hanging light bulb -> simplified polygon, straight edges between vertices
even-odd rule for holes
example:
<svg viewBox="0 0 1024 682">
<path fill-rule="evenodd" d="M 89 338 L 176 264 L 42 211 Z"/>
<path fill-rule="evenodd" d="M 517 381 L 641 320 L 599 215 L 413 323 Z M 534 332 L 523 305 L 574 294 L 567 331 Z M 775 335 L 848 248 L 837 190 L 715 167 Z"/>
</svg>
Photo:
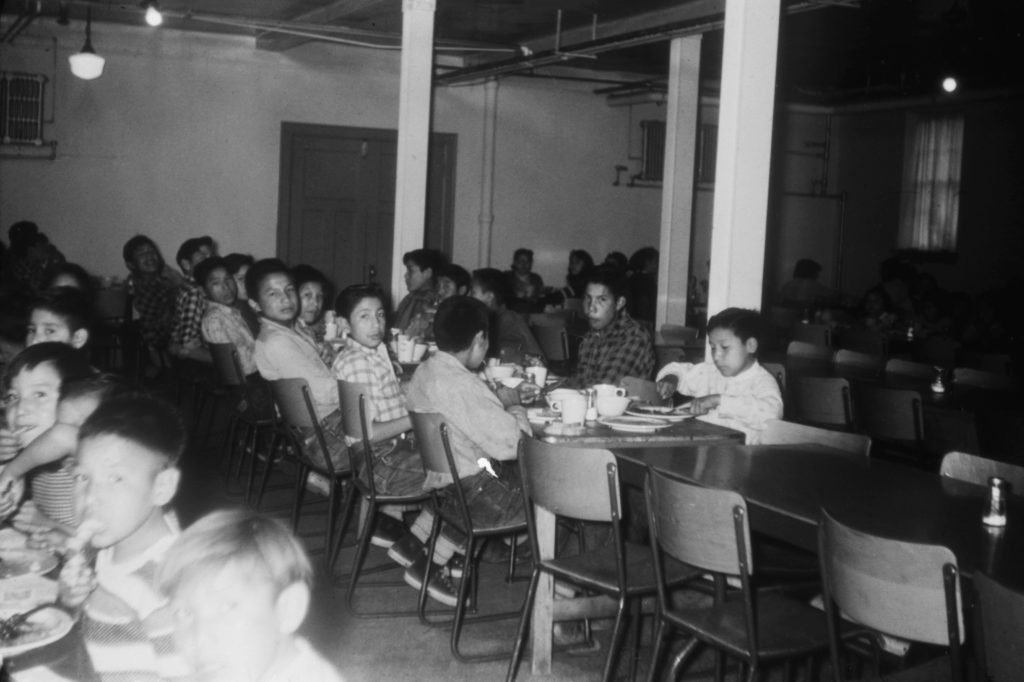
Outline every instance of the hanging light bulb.
<svg viewBox="0 0 1024 682">
<path fill-rule="evenodd" d="M 101 77 L 105 63 L 104 58 L 96 54 L 91 43 L 91 8 L 87 8 L 86 40 L 80 52 L 69 57 L 70 69 L 73 75 L 84 80 L 92 80 Z"/>
<path fill-rule="evenodd" d="M 153 27 L 160 26 L 163 22 L 163 17 L 158 7 L 158 3 L 155 1 L 147 1 L 142 3 L 146 10 L 145 13 L 145 20 L 147 24 Z"/>
</svg>

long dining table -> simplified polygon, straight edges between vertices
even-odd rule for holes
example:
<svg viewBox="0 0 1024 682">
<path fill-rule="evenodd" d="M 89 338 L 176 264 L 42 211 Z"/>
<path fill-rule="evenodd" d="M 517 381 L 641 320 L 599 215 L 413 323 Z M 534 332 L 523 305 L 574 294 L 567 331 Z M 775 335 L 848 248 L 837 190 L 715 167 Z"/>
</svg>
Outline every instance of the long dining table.
<svg viewBox="0 0 1024 682">
<path fill-rule="evenodd" d="M 817 526 L 823 507 L 840 520 L 871 533 L 922 543 L 941 544 L 952 550 L 965 577 L 981 571 L 1018 590 L 1024 587 L 1024 497 L 1010 496 L 1007 527 L 994 531 L 980 522 L 988 494 L 986 487 L 942 477 L 931 473 L 814 444 L 757 446 L 723 442 L 688 446 L 625 448 L 612 449 L 620 464 L 620 474 L 625 484 L 640 484 L 647 467 L 696 484 L 740 492 L 747 501 L 751 526 L 757 531 L 813 552 L 817 552 Z M 532 674 L 550 674 L 552 621 L 606 611 L 574 607 L 573 600 L 554 600 L 551 585 L 540 582 L 532 617 Z M 540 551 L 554 546 L 554 520 L 547 518 Z"/>
</svg>

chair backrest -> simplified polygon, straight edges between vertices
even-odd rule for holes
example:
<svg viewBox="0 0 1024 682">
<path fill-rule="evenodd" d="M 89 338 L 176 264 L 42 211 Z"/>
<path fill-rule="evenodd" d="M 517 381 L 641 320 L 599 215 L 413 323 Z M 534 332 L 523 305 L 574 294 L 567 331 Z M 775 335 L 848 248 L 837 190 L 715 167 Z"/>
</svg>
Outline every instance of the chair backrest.
<svg viewBox="0 0 1024 682">
<path fill-rule="evenodd" d="M 884 357 L 887 353 L 887 346 L 886 337 L 876 330 L 851 328 L 843 330 L 840 339 L 841 348 L 866 354 Z"/>
<path fill-rule="evenodd" d="M 926 453 L 936 458 L 940 457 L 952 451 L 977 453 L 981 451 L 975 415 L 972 411 L 944 409 L 923 404 L 922 409 L 923 446 Z"/>
<path fill-rule="evenodd" d="M 910 377 L 918 379 L 931 380 L 934 378 L 936 371 L 933 365 L 895 358 L 887 361 L 885 365 L 885 373 Z"/>
<path fill-rule="evenodd" d="M 923 442 L 923 433 L 920 394 L 912 390 L 877 387 L 858 384 L 857 389 L 854 393 L 854 411 L 856 422 L 860 429 L 874 439 L 897 441 L 912 441 L 917 444 Z"/>
<path fill-rule="evenodd" d="M 1024 594 L 1006 587 L 984 574 L 975 573 L 972 579 L 978 594 L 980 617 L 982 646 L 984 661 L 984 674 L 981 678 L 997 682 L 1008 682 L 1018 680 L 1024 665 Z"/>
<path fill-rule="evenodd" d="M 523 440 L 520 456 L 520 470 L 528 501 L 557 515 L 590 522 L 618 522 L 621 506 L 618 483 L 617 462 L 611 452 L 603 449 L 574 447 L 560 444 L 550 444 L 528 437 Z"/>
<path fill-rule="evenodd" d="M 953 373 L 954 384 L 997 390 L 1017 390 L 1018 384 L 1014 378 L 1008 375 L 957 366 Z"/>
<path fill-rule="evenodd" d="M 620 380 L 619 384 L 621 388 L 625 389 L 627 396 L 632 397 L 639 401 L 657 405 L 661 404 L 665 402 L 658 392 L 656 383 L 649 380 L 631 376 L 627 376 Z"/>
<path fill-rule="evenodd" d="M 370 389 L 366 385 L 339 379 L 338 388 L 343 428 L 346 435 L 350 438 L 361 440 L 365 448 L 373 438 L 372 423 L 369 419 L 365 419 L 363 414 L 366 410 L 365 401 Z"/>
<path fill-rule="evenodd" d="M 846 618 L 892 636 L 932 644 L 951 647 L 951 654 L 956 658 L 964 636 L 962 601 L 956 556 L 949 549 L 940 545 L 920 544 L 874 536 L 847 526 L 836 520 L 823 509 L 819 529 L 819 548 L 826 605 L 831 610 L 833 601 Z"/>
<path fill-rule="evenodd" d="M 699 336 L 699 328 L 676 324 L 663 324 L 659 330 L 663 338 L 675 341 L 689 343 L 696 342 Z"/>
<path fill-rule="evenodd" d="M 952 451 L 948 453 L 943 457 L 940 469 L 940 475 L 981 485 L 987 487 L 989 477 L 995 476 L 1005 479 L 1009 484 L 1011 493 L 1024 496 L 1024 467 L 963 452 Z"/>
<path fill-rule="evenodd" d="M 215 369 L 222 383 L 226 386 L 235 387 L 245 385 L 245 375 L 241 368 L 237 350 L 233 344 L 229 343 L 208 343 L 210 349 Z"/>
<path fill-rule="evenodd" d="M 822 344 L 814 344 L 798 340 L 794 340 L 788 344 L 786 352 L 788 356 L 811 360 L 818 360 L 824 362 L 830 362 L 832 358 L 832 352 L 830 348 Z"/>
<path fill-rule="evenodd" d="M 831 430 L 780 420 L 774 419 L 766 422 L 766 426 L 761 435 L 761 443 L 765 445 L 814 443 L 867 457 L 870 452 L 871 438 L 866 435 Z"/>
<path fill-rule="evenodd" d="M 646 489 L 652 542 L 667 554 L 684 563 L 699 569 L 734 576 L 753 572 L 750 535 L 746 502 L 742 496 L 736 492 L 703 487 L 673 479 L 649 468 Z"/>
<path fill-rule="evenodd" d="M 940 337 L 932 336 L 925 340 L 917 354 L 919 359 L 923 362 L 947 368 L 953 367 L 956 363 L 956 359 L 960 344 L 956 340 Z"/>
<path fill-rule="evenodd" d="M 796 341 L 805 342 L 813 345 L 829 347 L 832 345 L 831 328 L 825 325 L 811 324 L 798 324 L 792 327 L 790 336 L 791 340 Z"/>
<path fill-rule="evenodd" d="M 569 359 L 569 348 L 565 323 L 558 325 L 541 325 L 531 324 L 530 330 L 548 362 L 563 362 Z"/>
<path fill-rule="evenodd" d="M 970 368 L 1000 374 L 1011 375 L 1011 360 L 1010 355 L 997 353 L 983 353 L 971 352 L 966 354 L 964 365 Z"/>
<path fill-rule="evenodd" d="M 442 414 L 433 412 L 410 411 L 409 414 L 425 474 L 433 473 L 448 477 L 457 484 L 453 486 L 459 515 L 462 521 L 462 530 L 467 533 L 471 533 L 473 528 L 472 520 L 463 488 L 458 484 L 459 474 L 451 450 L 448 432 L 448 426 Z"/>
<path fill-rule="evenodd" d="M 786 379 L 786 370 L 785 366 L 779 363 L 775 363 L 765 362 L 760 365 L 773 376 L 777 381 L 781 391 L 785 396 L 787 382 Z"/>
<path fill-rule="evenodd" d="M 278 408 L 282 421 L 286 426 L 294 428 L 313 428 L 319 426 L 311 400 L 307 380 L 300 378 L 272 380 L 270 384 L 273 399 Z"/>
<path fill-rule="evenodd" d="M 834 363 L 840 368 L 844 367 L 871 373 L 880 374 L 884 368 L 885 360 L 881 355 L 873 355 L 856 351 L 844 349 L 841 349 L 835 352 Z"/>
<path fill-rule="evenodd" d="M 830 377 L 797 377 L 792 383 L 790 394 L 792 399 L 793 410 L 792 417 L 801 422 L 850 428 L 853 423 L 853 414 L 850 396 L 850 384 L 846 379 Z"/>
</svg>

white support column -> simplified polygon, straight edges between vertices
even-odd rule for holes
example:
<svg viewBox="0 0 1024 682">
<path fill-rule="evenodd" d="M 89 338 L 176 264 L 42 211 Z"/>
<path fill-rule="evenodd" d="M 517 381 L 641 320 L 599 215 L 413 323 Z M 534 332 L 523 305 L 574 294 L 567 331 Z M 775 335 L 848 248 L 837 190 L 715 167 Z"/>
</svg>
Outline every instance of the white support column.
<svg viewBox="0 0 1024 682">
<path fill-rule="evenodd" d="M 484 90 L 485 95 L 481 182 L 480 214 L 478 219 L 480 240 L 479 244 L 478 267 L 489 267 L 491 260 L 491 238 L 494 219 L 493 209 L 495 156 L 496 150 L 496 124 L 498 80 L 492 78 L 485 83 Z"/>
<path fill-rule="evenodd" d="M 423 246 L 425 226 L 433 61 L 433 43 L 435 0 L 403 0 L 402 45 L 400 71 L 400 87 L 393 252 L 391 282 L 393 302 L 397 304 L 405 294 L 403 253 Z"/>
<path fill-rule="evenodd" d="M 674 38 L 671 42 L 666 120 L 665 160 L 663 180 L 658 289 L 656 322 L 659 328 L 667 322 L 684 324 L 686 316 L 694 194 L 695 152 L 698 120 L 701 35 Z"/>
<path fill-rule="evenodd" d="M 780 6 L 780 0 L 726 0 L 725 25 L 711 252 L 708 310 L 712 315 L 727 307 L 761 308 L 769 180 Z"/>
</svg>

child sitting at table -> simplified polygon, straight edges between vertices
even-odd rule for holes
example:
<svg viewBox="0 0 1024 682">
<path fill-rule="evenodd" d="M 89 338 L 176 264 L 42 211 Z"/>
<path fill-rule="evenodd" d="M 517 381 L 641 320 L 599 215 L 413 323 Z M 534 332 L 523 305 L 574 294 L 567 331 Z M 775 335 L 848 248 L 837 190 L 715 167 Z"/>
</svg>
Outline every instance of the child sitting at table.
<svg viewBox="0 0 1024 682">
<path fill-rule="evenodd" d="M 482 268 L 473 271 L 471 296 L 485 303 L 490 311 L 492 321 L 490 357 L 498 357 L 504 362 L 526 365 L 529 355 L 534 363 L 541 363 L 544 354 L 522 315 L 506 306 L 514 301 L 513 291 L 505 274 L 495 268 Z"/>
<path fill-rule="evenodd" d="M 325 341 L 326 326 L 325 311 L 325 302 L 330 296 L 331 284 L 325 275 L 311 265 L 301 264 L 291 269 L 299 302 L 299 313 L 295 321 L 295 330 L 312 339 L 325 363 L 329 364 L 333 361 L 334 353 L 330 344 Z"/>
<path fill-rule="evenodd" d="M 16 461 L 25 455 L 24 450 L 40 439 L 40 448 L 55 452 L 48 444 L 51 437 L 50 431 L 58 419 L 58 407 L 62 385 L 96 374 L 80 352 L 65 343 L 43 342 L 26 348 L 11 361 L 4 378 L 4 401 L 6 424 L 0 431 L 0 462 Z M 55 528 L 64 533 L 70 533 L 76 520 L 71 499 L 74 480 L 69 469 L 61 460 L 62 454 L 58 447 L 55 461 L 43 468 L 36 468 L 32 476 L 33 502 L 25 502 L 12 522 L 15 527 L 29 533 Z M 22 465 L 11 462 L 10 466 L 15 468 L 15 475 L 8 476 L 6 470 L 2 476 L 3 486 L 0 490 L 0 509 L 9 514 L 20 499 L 17 483 L 22 476 L 16 472 Z M 34 467 L 22 469 L 23 473 Z"/>
<path fill-rule="evenodd" d="M 778 384 L 774 377 L 756 361 L 763 321 L 757 312 L 736 308 L 727 308 L 711 318 L 707 327 L 712 360 L 697 364 L 674 362 L 668 364 L 659 371 L 657 377 L 659 393 L 666 398 L 677 392 L 684 395 L 694 396 L 689 410 L 703 420 L 744 431 L 747 444 L 758 444 L 767 420 L 781 418 L 783 414 L 783 402 Z"/>
<path fill-rule="evenodd" d="M 44 342 L 57 342 L 69 345 L 76 349 L 83 349 L 90 339 L 90 328 L 93 316 L 92 303 L 84 293 L 70 287 L 58 287 L 42 293 L 32 305 L 26 337 L 26 346 Z"/>
<path fill-rule="evenodd" d="M 175 643 L 196 679 L 207 681 L 258 682 L 341 682 L 340 674 L 297 633 L 308 610 L 313 573 L 310 562 L 298 540 L 280 521 L 243 510 L 217 510 L 198 520 L 178 537 L 157 575 L 161 592 L 169 595 L 175 619 Z"/>
<path fill-rule="evenodd" d="M 59 577 L 59 591 L 62 602 L 73 609 L 83 605 L 82 629 L 85 646 L 96 672 L 105 680 L 155 680 L 183 676 L 186 667 L 174 651 L 172 614 L 167 599 L 157 591 L 155 576 L 177 534 L 175 522 L 164 513 L 175 494 L 181 476 L 177 465 L 188 439 L 180 416 L 170 404 L 147 394 L 135 393 L 114 397 L 102 403 L 80 428 L 75 467 L 76 481 L 75 499 L 81 522 Z M 97 550 L 94 570 L 85 559 L 91 552 L 85 545 Z"/>
</svg>

